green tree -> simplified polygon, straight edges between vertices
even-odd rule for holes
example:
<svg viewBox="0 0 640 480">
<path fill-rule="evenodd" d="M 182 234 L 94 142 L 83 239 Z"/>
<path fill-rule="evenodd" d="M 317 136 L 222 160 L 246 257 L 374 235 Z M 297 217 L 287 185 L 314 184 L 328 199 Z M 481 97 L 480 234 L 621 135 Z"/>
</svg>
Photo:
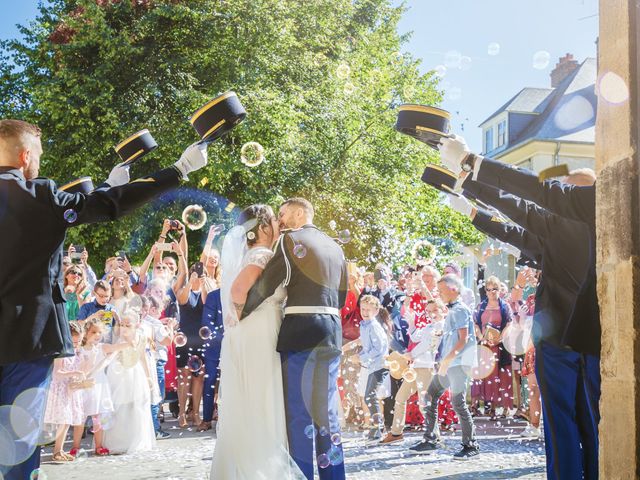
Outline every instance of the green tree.
<svg viewBox="0 0 640 480">
<path fill-rule="evenodd" d="M 118 160 L 112 146 L 140 128 L 149 128 L 161 147 L 133 167 L 134 177 L 172 163 L 186 146 L 197 139 L 187 120 L 191 113 L 211 98 L 227 90 L 236 91 L 249 114 L 246 121 L 227 136 L 209 147 L 210 167 L 191 176 L 190 189 L 174 193 L 116 224 L 86 226 L 71 231 L 70 240 L 87 245 L 101 259 L 127 245 L 139 261 L 158 231 L 163 217 L 176 217 L 188 203 L 203 203 L 209 214 L 209 222 L 233 222 L 227 200 L 241 206 L 262 201 L 276 206 L 280 199 L 295 195 L 306 196 L 317 208 L 317 224 L 328 231 L 334 220 L 337 232 L 348 228 L 352 240 L 344 247 L 348 258 L 367 264 L 384 261 L 394 264 L 405 262 L 416 239 L 444 237 L 468 245 L 481 239 L 468 222 L 439 203 L 437 193 L 419 182 L 424 165 L 438 160 L 435 151 L 393 130 L 399 103 L 438 104 L 442 99 L 433 73 L 420 74 L 418 61 L 400 52 L 406 38 L 396 32 L 404 7 L 393 7 L 390 0 L 54 0 L 41 5 L 38 19 L 21 30 L 24 39 L 3 42 L 0 93 L 6 100 L 0 107 L 0 116 L 22 118 L 39 124 L 44 132 L 43 174 L 62 182 L 89 174 L 97 184 Z M 241 145 L 252 140 L 264 145 L 266 161 L 253 169 L 239 162 Z M 204 236 L 200 231 L 188 234 L 195 249 Z"/>
</svg>

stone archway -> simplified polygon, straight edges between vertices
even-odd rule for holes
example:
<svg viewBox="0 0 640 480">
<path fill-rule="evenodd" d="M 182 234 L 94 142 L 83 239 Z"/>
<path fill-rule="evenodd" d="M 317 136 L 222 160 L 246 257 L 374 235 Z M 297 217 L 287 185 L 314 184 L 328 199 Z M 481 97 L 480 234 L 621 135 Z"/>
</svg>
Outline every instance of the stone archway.
<svg viewBox="0 0 640 480">
<path fill-rule="evenodd" d="M 640 0 L 600 0 L 599 79 L 606 78 L 600 84 L 596 140 L 596 164 L 598 172 L 597 193 L 597 231 L 598 293 L 601 311 L 602 332 L 602 360 L 601 364 L 602 384 L 600 435 L 600 479 L 631 479 L 640 477 L 640 161 L 638 149 L 640 118 L 640 63 L 638 58 L 640 38 Z M 628 89 L 628 101 L 620 101 L 624 88 Z M 606 92 L 609 87 L 616 91 Z"/>
</svg>

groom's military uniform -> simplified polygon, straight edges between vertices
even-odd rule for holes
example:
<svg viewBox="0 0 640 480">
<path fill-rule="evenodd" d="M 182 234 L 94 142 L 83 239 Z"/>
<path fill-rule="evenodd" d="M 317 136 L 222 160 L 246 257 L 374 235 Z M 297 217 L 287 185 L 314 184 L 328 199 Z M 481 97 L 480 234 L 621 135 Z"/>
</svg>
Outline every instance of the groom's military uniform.
<svg viewBox="0 0 640 480">
<path fill-rule="evenodd" d="M 339 430 L 337 381 L 339 370 L 342 339 L 340 308 L 344 305 L 348 286 L 348 275 L 343 251 L 335 241 L 312 225 L 305 225 L 300 229 L 288 231 L 281 236 L 275 248 L 275 255 L 249 293 L 242 317 L 252 312 L 282 284 L 287 288 L 287 302 L 276 349 L 281 353 L 287 426 L 291 456 L 308 479 L 314 479 L 314 456 L 318 459 L 320 478 L 324 480 L 345 479 L 342 446 L 336 441 Z M 313 448 L 314 436 L 316 450 L 314 455 Z"/>
</svg>

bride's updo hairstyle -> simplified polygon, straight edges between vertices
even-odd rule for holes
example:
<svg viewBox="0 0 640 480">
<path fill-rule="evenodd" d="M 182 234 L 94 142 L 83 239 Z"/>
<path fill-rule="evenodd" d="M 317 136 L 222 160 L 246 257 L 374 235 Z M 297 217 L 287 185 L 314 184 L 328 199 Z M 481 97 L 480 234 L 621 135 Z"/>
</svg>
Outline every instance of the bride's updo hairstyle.
<svg viewBox="0 0 640 480">
<path fill-rule="evenodd" d="M 261 227 L 263 231 L 272 229 L 271 223 L 275 216 L 271 207 L 263 204 L 256 204 L 248 207 L 239 214 L 237 221 L 237 225 L 243 226 L 245 230 L 247 243 L 249 247 L 253 246 L 258 240 L 258 232 Z"/>
</svg>

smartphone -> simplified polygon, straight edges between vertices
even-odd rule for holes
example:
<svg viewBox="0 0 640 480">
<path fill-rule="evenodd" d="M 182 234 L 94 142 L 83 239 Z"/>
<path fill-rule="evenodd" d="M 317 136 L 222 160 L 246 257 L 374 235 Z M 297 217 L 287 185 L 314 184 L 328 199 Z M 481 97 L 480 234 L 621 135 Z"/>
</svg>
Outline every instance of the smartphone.
<svg viewBox="0 0 640 480">
<path fill-rule="evenodd" d="M 157 247 L 158 251 L 165 252 L 171 252 L 172 250 L 172 244 L 170 243 L 156 243 L 156 249 Z"/>
<path fill-rule="evenodd" d="M 170 228 L 173 230 L 181 230 L 181 227 L 177 220 L 171 219 L 169 220 L 170 224 Z"/>
<path fill-rule="evenodd" d="M 109 311 L 104 311 L 102 318 L 103 323 L 108 326 L 111 326 L 113 322 L 113 312 Z"/>
<path fill-rule="evenodd" d="M 122 250 L 117 252 L 116 256 L 118 260 L 124 260 L 128 258 L 127 253 L 126 251 Z"/>
<path fill-rule="evenodd" d="M 198 277 L 203 277 L 204 275 L 204 266 L 203 262 L 196 262 L 194 265 L 194 271 L 197 273 Z"/>
<path fill-rule="evenodd" d="M 74 246 L 75 252 L 70 253 L 70 257 L 72 261 L 75 260 L 80 260 L 84 251 L 85 251 L 85 247 L 81 245 L 76 245 Z"/>
</svg>

